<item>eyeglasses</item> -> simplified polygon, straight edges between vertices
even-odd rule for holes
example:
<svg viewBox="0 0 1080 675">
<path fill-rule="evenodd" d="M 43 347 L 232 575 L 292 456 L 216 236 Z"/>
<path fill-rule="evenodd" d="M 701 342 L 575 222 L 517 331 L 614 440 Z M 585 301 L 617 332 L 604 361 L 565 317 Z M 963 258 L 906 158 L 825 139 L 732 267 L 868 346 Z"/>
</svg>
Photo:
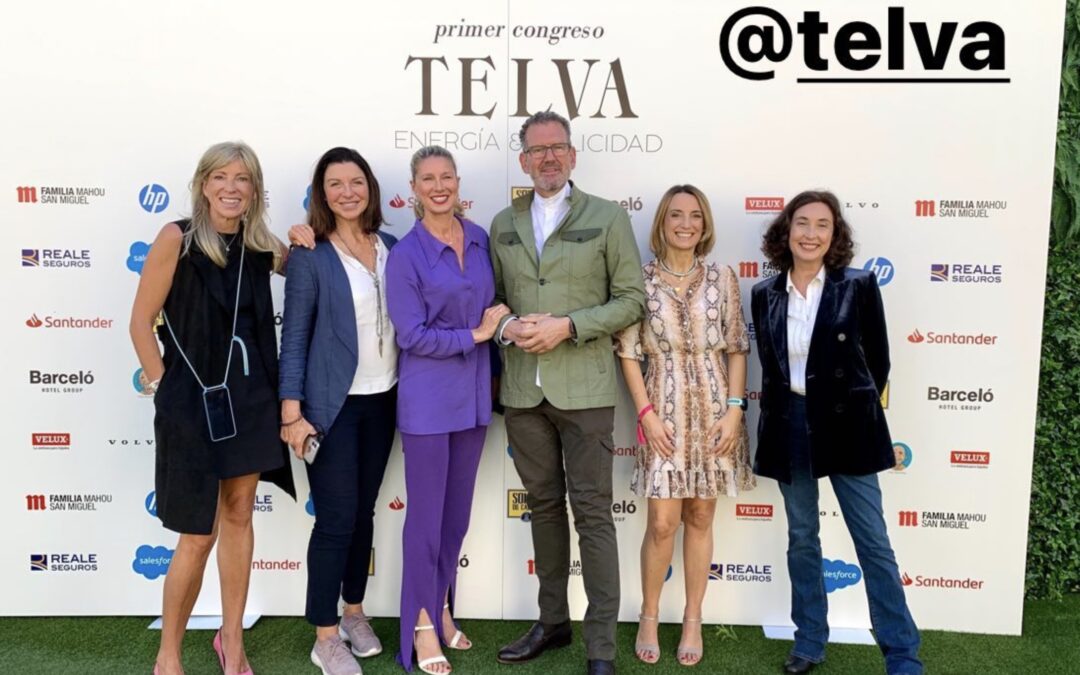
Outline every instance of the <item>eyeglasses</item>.
<svg viewBox="0 0 1080 675">
<path fill-rule="evenodd" d="M 539 160 L 544 158 L 550 149 L 553 156 L 560 159 L 566 156 L 571 148 L 570 143 L 555 143 L 557 144 L 534 146 L 524 149 L 524 152 L 534 160 Z"/>
</svg>

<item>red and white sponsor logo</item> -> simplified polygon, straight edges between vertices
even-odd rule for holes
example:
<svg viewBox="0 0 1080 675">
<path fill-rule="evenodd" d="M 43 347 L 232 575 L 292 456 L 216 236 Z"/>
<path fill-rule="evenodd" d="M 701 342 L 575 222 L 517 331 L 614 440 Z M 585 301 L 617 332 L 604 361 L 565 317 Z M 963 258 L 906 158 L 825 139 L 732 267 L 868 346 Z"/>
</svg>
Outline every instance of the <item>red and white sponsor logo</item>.
<svg viewBox="0 0 1080 675">
<path fill-rule="evenodd" d="M 736 519 L 764 520 L 772 520 L 774 513 L 774 506 L 770 504 L 736 504 Z"/>
<path fill-rule="evenodd" d="M 394 500 L 388 505 L 391 510 L 399 511 L 405 508 L 405 504 L 399 497 L 395 496 Z"/>
<path fill-rule="evenodd" d="M 398 209 L 405 207 L 407 204 L 406 200 L 402 198 L 399 194 L 395 194 L 394 198 L 389 201 L 389 205 L 393 208 Z"/>
<path fill-rule="evenodd" d="M 949 333 L 942 333 L 929 330 L 925 335 L 916 329 L 907 336 L 907 341 L 914 344 L 924 343 L 931 344 L 966 345 L 991 346 L 995 344 L 999 336 L 981 333 L 966 334 L 953 332 Z"/>
<path fill-rule="evenodd" d="M 47 315 L 42 319 L 34 312 L 30 318 L 25 321 L 25 325 L 31 328 L 64 328 L 87 329 L 106 329 L 112 327 L 114 320 L 100 317 L 62 317 Z"/>
<path fill-rule="evenodd" d="M 66 449 L 70 448 L 71 440 L 71 433 L 57 433 L 32 433 L 32 447 L 35 449 Z"/>
<path fill-rule="evenodd" d="M 899 511 L 899 525 L 903 527 L 918 527 L 918 512 L 914 511 Z"/>
<path fill-rule="evenodd" d="M 901 581 L 904 587 L 925 588 L 937 588 L 971 590 L 982 590 L 985 581 L 969 578 L 952 578 L 941 576 L 933 577 L 917 575 L 913 578 L 905 572 L 901 577 Z"/>
<path fill-rule="evenodd" d="M 20 186 L 16 188 L 18 203 L 37 203 L 38 201 L 37 187 L 27 186 Z"/>
<path fill-rule="evenodd" d="M 989 466 L 990 462 L 990 453 L 979 451 L 960 451 L 954 450 L 950 452 L 950 461 L 953 466 L 972 467 L 984 468 Z"/>
<path fill-rule="evenodd" d="M 785 201 L 783 197 L 745 197 L 745 210 L 748 212 L 778 212 L 783 210 L 785 205 Z"/>
</svg>

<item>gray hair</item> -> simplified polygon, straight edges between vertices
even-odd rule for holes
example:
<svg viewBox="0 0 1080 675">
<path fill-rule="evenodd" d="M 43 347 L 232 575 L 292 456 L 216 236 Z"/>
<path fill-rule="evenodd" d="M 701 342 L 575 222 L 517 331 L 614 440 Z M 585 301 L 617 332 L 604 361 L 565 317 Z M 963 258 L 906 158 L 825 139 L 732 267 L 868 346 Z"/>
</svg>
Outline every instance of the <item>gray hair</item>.
<svg viewBox="0 0 1080 675">
<path fill-rule="evenodd" d="M 456 174 L 457 170 L 456 163 L 453 156 L 448 150 L 441 146 L 435 145 L 429 145 L 421 148 L 414 153 L 410 161 L 411 180 L 415 181 L 419 165 L 423 161 L 430 158 L 445 158 L 450 162 Z M 424 216 L 424 211 L 419 199 L 415 199 L 413 208 L 415 216 L 421 220 Z M 464 209 L 458 200 L 454 205 L 454 212 L 456 216 L 464 216 Z"/>
<path fill-rule="evenodd" d="M 567 119 L 555 112 L 548 110 L 536 112 L 524 121 L 519 134 L 519 138 L 523 152 L 526 147 L 526 133 L 529 127 L 536 124 L 553 123 L 558 123 L 563 127 L 566 133 L 568 142 L 570 142 L 571 134 L 570 124 Z"/>
</svg>

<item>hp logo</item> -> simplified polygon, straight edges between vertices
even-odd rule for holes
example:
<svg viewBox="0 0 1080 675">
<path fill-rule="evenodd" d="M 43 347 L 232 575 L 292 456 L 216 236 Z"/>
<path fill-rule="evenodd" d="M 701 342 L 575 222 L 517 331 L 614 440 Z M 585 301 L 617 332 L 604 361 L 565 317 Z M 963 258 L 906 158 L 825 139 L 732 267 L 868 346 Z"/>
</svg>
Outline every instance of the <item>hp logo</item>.
<svg viewBox="0 0 1080 675">
<path fill-rule="evenodd" d="M 159 213 L 165 210 L 169 203 L 169 195 L 167 190 L 162 186 L 158 184 L 148 184 L 142 188 L 139 194 L 139 202 L 141 207 L 146 211 L 150 213 Z"/>
<path fill-rule="evenodd" d="M 154 517 L 158 516 L 157 515 L 156 491 L 151 491 L 146 497 L 144 505 L 148 514 Z"/>
<path fill-rule="evenodd" d="M 864 270 L 873 272 L 877 278 L 879 286 L 884 286 L 892 281 L 894 275 L 895 269 L 891 261 L 883 257 L 874 257 L 867 260 L 863 267 Z"/>
</svg>

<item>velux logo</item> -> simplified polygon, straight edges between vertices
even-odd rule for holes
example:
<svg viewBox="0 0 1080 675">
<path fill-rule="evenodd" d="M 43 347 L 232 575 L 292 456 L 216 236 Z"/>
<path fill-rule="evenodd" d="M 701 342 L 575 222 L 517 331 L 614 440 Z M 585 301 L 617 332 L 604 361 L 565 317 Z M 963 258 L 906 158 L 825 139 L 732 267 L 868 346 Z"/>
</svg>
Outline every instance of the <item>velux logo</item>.
<svg viewBox="0 0 1080 675">
<path fill-rule="evenodd" d="M 976 468 L 987 468 L 990 463 L 990 453 L 981 451 L 960 451 L 954 450 L 950 452 L 950 463 L 953 467 Z"/>
<path fill-rule="evenodd" d="M 749 213 L 762 212 L 770 213 L 783 211 L 785 205 L 785 201 L 783 197 L 745 197 L 745 211 Z"/>
<path fill-rule="evenodd" d="M 32 447 L 35 449 L 70 449 L 71 441 L 71 433 L 64 433 L 53 432 L 51 433 L 32 433 Z"/>
<path fill-rule="evenodd" d="M 770 504 L 736 504 L 736 518 L 742 520 L 772 520 L 774 513 L 774 507 Z"/>
</svg>

